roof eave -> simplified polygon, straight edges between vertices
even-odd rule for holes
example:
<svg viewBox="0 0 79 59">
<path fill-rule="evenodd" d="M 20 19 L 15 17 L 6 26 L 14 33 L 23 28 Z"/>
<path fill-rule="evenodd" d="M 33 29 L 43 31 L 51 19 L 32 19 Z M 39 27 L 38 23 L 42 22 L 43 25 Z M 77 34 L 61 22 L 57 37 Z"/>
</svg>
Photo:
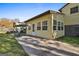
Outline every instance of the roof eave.
<svg viewBox="0 0 79 59">
<path fill-rule="evenodd" d="M 60 11 L 60 13 L 62 9 L 69 4 L 71 3 L 68 3 L 66 4 L 58 10 Z"/>
<path fill-rule="evenodd" d="M 29 19 L 23 22 L 27 22 L 33 19 L 37 18 L 46 14 L 50 14 L 54 13 L 61 14 L 63 15 L 64 14 L 56 11 L 49 10 L 47 11 L 42 13 L 36 16 Z"/>
<path fill-rule="evenodd" d="M 27 22 L 33 19 L 45 14 L 51 13 L 51 10 L 49 10 L 47 11 L 42 13 L 29 19 L 23 22 Z"/>
</svg>

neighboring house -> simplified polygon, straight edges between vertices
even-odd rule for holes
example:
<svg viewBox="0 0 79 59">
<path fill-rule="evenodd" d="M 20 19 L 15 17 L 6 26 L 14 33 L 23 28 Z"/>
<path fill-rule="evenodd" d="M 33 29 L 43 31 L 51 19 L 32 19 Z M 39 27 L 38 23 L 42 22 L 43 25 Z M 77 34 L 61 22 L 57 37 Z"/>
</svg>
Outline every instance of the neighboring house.
<svg viewBox="0 0 79 59">
<path fill-rule="evenodd" d="M 28 25 L 27 30 L 27 35 L 31 35 L 45 38 L 52 39 L 53 39 L 64 36 L 65 35 L 72 36 L 73 35 L 77 35 L 75 36 L 79 35 L 79 3 L 68 3 L 60 9 L 59 12 L 50 10 L 47 11 L 32 18 L 27 20 L 27 21 L 24 22 Z"/>
</svg>

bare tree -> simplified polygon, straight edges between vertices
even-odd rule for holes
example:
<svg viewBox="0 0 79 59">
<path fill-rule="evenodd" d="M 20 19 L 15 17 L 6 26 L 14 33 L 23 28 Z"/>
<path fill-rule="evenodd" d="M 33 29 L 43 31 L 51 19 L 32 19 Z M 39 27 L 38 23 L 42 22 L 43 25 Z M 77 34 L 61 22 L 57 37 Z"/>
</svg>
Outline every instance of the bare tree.
<svg viewBox="0 0 79 59">
<path fill-rule="evenodd" d="M 20 20 L 16 18 L 16 19 L 13 20 L 16 22 L 20 22 Z"/>
</svg>

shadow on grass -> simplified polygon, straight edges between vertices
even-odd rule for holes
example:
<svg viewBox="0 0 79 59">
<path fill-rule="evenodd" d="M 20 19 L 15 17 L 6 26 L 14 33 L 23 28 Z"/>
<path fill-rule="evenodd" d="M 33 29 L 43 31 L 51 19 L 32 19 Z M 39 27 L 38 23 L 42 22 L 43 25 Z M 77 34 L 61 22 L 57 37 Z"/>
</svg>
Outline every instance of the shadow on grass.
<svg viewBox="0 0 79 59">
<path fill-rule="evenodd" d="M 28 56 L 28 54 L 26 54 L 22 47 L 17 41 L 14 36 L 13 36 L 9 34 L 0 34 L 0 54 L 6 54 L 8 56 L 26 56 L 24 55 Z"/>
</svg>

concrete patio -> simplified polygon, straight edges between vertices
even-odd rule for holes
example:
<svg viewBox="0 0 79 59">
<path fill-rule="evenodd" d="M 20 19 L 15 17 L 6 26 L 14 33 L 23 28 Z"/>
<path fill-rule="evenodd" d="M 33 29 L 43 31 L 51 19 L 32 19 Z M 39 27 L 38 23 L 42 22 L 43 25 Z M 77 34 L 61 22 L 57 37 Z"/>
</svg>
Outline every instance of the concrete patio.
<svg viewBox="0 0 79 59">
<path fill-rule="evenodd" d="M 79 52 L 78 54 L 79 50 L 77 49 L 75 50 L 72 46 L 70 47 L 71 46 L 66 44 L 66 47 L 65 45 L 64 47 L 65 44 L 63 43 L 51 40 L 48 40 L 48 42 L 43 41 L 46 39 L 43 39 L 29 36 L 21 36 L 23 37 L 18 37 L 16 38 L 19 43 L 21 44 L 25 51 L 26 52 L 31 56 L 79 56 Z"/>
</svg>

